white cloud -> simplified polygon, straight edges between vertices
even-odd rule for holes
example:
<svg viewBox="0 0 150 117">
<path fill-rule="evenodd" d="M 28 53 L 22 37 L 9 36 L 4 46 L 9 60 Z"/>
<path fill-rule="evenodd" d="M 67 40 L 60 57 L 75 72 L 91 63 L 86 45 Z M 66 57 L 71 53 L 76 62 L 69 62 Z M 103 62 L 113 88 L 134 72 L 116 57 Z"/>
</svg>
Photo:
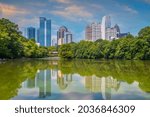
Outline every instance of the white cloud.
<svg viewBox="0 0 150 117">
<path fill-rule="evenodd" d="M 71 0 L 49 0 L 50 2 L 54 1 L 60 3 L 67 4 L 71 3 Z"/>
<path fill-rule="evenodd" d="M 102 9 L 103 7 L 101 5 L 95 4 L 91 4 L 90 6 L 95 9 Z"/>
<path fill-rule="evenodd" d="M 23 17 L 18 17 L 17 19 L 16 17 L 17 23 L 19 26 L 20 27 L 26 27 L 31 26 L 38 27 L 39 21 L 38 17 L 30 18 L 31 19 Z"/>
<path fill-rule="evenodd" d="M 55 32 L 56 31 L 58 30 L 60 26 L 56 24 L 55 25 L 52 21 L 52 28 Z"/>
<path fill-rule="evenodd" d="M 126 5 L 122 7 L 124 8 L 123 9 L 128 12 L 132 14 L 138 14 L 138 11 L 135 10 Z"/>
<path fill-rule="evenodd" d="M 68 19 L 75 21 L 75 20 L 80 21 L 85 18 L 90 18 L 94 16 L 84 8 L 86 7 L 74 5 L 71 5 L 67 7 L 63 10 L 58 9 L 60 10 L 55 10 L 51 12 L 52 14 L 61 16 Z"/>
<path fill-rule="evenodd" d="M 7 17 L 19 15 L 24 15 L 29 13 L 27 10 L 20 8 L 17 7 L 12 5 L 8 5 L 3 3 L 0 3 L 1 12 L 0 10 L 0 12 L 2 17 Z"/>
</svg>

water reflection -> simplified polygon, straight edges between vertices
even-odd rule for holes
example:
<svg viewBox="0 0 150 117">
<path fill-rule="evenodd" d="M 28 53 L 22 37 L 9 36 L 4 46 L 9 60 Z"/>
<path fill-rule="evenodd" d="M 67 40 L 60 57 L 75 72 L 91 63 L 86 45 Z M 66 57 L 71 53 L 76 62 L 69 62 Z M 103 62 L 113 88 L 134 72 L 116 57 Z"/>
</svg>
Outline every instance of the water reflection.
<svg viewBox="0 0 150 117">
<path fill-rule="evenodd" d="M 86 88 L 92 92 L 99 93 L 101 94 L 101 98 L 104 99 L 110 100 L 111 98 L 111 90 L 114 89 L 117 91 L 119 89 L 120 83 L 120 82 L 115 79 L 114 78 L 110 76 L 108 77 L 104 77 L 100 78 L 95 76 L 90 76 L 92 77 L 85 77 L 85 88 Z"/>
<path fill-rule="evenodd" d="M 58 72 L 57 77 L 57 83 L 59 87 L 59 88 L 63 90 L 67 88 L 68 86 L 72 81 L 72 74 L 63 74 L 59 69 L 58 71 L 57 74 Z"/>
<path fill-rule="evenodd" d="M 17 60 L 15 61 L 10 61 L 0 64 L 0 89 L 1 93 L 0 95 L 0 99 L 59 99 L 88 99 L 97 100 L 108 99 L 106 100 L 115 99 L 150 99 L 150 84 L 149 86 L 150 78 L 149 74 L 150 72 L 149 64 L 150 66 L 150 61 L 102 61 L 85 60 L 65 61 L 42 61 L 36 60 L 32 61 L 32 60 L 27 61 L 21 60 Z"/>
<path fill-rule="evenodd" d="M 37 74 L 35 78 L 36 79 L 28 79 L 24 82 L 22 84 L 22 88 L 35 89 L 37 89 L 39 92 L 39 98 L 45 98 L 47 96 L 51 96 L 51 72 L 48 70 L 38 70 Z"/>
<path fill-rule="evenodd" d="M 57 81 L 57 86 L 55 87 L 59 87 L 60 90 L 68 90 L 67 88 L 75 83 L 72 82 L 76 81 L 76 80 L 75 78 L 74 80 L 72 74 L 64 74 L 59 70 L 38 70 L 36 75 L 35 78 L 36 79 L 28 79 L 24 82 L 22 83 L 22 87 L 23 88 L 19 89 L 25 91 L 26 89 L 28 93 L 25 94 L 28 96 L 30 93 L 31 95 L 33 94 L 28 92 L 33 92 L 33 90 L 36 90 L 39 98 L 43 98 L 50 97 L 52 92 L 51 84 L 52 80 L 52 79 Z M 89 94 L 91 93 L 96 94 L 99 98 L 100 99 L 105 99 L 110 100 L 111 98 L 111 91 L 113 88 L 116 92 L 119 88 L 120 84 L 120 82 L 116 80 L 118 79 L 114 79 L 114 78 L 110 76 L 108 77 L 104 77 L 100 78 L 94 75 L 93 76 L 89 76 L 83 77 L 84 81 L 83 85 L 85 89 L 87 89 Z M 79 90 L 75 92 L 79 93 L 81 91 Z M 77 80 L 79 83 L 80 81 L 81 80 Z M 76 83 L 77 86 L 80 84 Z M 21 92 L 19 93 L 23 93 L 25 92 Z M 55 92 L 55 90 L 52 91 Z M 69 93 L 71 93 L 70 91 Z M 85 93 L 84 91 L 83 93 Z"/>
</svg>

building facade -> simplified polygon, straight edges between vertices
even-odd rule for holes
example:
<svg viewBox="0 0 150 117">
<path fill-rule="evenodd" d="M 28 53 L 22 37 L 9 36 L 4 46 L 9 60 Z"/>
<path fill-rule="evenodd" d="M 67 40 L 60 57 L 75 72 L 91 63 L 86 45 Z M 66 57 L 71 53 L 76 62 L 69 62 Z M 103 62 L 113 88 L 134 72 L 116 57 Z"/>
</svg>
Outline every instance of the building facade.
<svg viewBox="0 0 150 117">
<path fill-rule="evenodd" d="M 38 43 L 42 46 L 48 47 L 51 46 L 51 20 L 48 20 L 44 17 L 40 17 L 40 27 L 38 31 L 39 35 L 38 38 Z"/>
<path fill-rule="evenodd" d="M 101 38 L 103 39 L 107 39 L 109 37 L 109 33 L 107 33 L 111 30 L 109 30 L 111 27 L 111 21 L 110 16 L 104 16 L 102 19 L 101 31 L 102 35 Z"/>
<path fill-rule="evenodd" d="M 95 22 L 87 26 L 85 32 L 85 36 L 86 40 L 91 41 L 95 41 L 101 38 L 101 24 L 99 23 L 95 23 Z"/>
<path fill-rule="evenodd" d="M 87 26 L 85 30 L 85 39 L 89 41 L 95 41 L 99 39 L 107 40 L 111 40 L 109 41 L 116 39 L 118 39 L 127 35 L 129 33 L 121 33 L 120 31 L 120 27 L 116 24 L 113 28 L 111 25 L 111 17 L 109 16 L 104 16 L 102 19 L 102 23 L 93 23 Z"/>
<path fill-rule="evenodd" d="M 60 45 L 70 43 L 73 41 L 73 37 L 71 32 L 69 31 L 68 30 L 65 26 L 62 26 L 62 28 L 61 26 L 57 32 L 57 44 Z"/>
<path fill-rule="evenodd" d="M 85 39 L 89 41 L 93 40 L 92 39 L 92 27 L 89 25 L 88 25 L 85 30 Z"/>
<path fill-rule="evenodd" d="M 115 39 L 119 39 L 120 31 L 120 29 L 118 25 L 116 24 L 115 26 L 111 28 L 107 28 L 106 31 L 106 40 L 110 40 L 110 41 Z"/>
<path fill-rule="evenodd" d="M 27 38 L 30 39 L 36 39 L 36 29 L 33 27 L 28 27 L 27 30 Z"/>
</svg>

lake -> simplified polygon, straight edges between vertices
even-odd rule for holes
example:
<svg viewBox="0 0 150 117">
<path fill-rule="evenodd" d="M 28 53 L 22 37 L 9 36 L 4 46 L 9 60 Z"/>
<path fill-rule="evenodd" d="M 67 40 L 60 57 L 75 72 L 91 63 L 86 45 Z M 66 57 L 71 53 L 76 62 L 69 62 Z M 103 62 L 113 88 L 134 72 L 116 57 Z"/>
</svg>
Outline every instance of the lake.
<svg viewBox="0 0 150 117">
<path fill-rule="evenodd" d="M 125 100 L 150 100 L 150 61 L 136 61 L 114 60 L 55 60 L 37 60 L 20 60 L 0 61 L 0 100 Z"/>
</svg>

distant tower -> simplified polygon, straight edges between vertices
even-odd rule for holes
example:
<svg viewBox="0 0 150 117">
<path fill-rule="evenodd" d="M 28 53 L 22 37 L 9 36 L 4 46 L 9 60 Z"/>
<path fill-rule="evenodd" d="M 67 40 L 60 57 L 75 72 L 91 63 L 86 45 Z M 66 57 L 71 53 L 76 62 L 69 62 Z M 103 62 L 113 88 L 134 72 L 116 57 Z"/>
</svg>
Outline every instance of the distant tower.
<svg viewBox="0 0 150 117">
<path fill-rule="evenodd" d="M 118 25 L 116 24 L 114 27 L 118 33 L 120 33 L 120 29 Z"/>
<path fill-rule="evenodd" d="M 85 30 L 85 39 L 89 41 L 93 40 L 92 39 L 92 27 L 89 25 L 88 25 Z"/>
<path fill-rule="evenodd" d="M 36 34 L 36 29 L 33 27 L 28 27 L 27 30 L 27 38 L 30 39 L 36 39 L 35 32 Z"/>
<path fill-rule="evenodd" d="M 111 28 L 111 20 L 110 16 L 104 16 L 102 19 L 101 31 L 102 33 L 102 39 L 107 39 L 108 36 L 106 32 L 107 28 Z"/>
<path fill-rule="evenodd" d="M 41 46 L 43 46 L 47 47 L 51 46 L 51 20 L 48 20 L 44 17 L 40 17 L 40 27 L 38 33 L 39 31 L 39 36 L 38 40 Z"/>
<path fill-rule="evenodd" d="M 119 38 L 120 32 L 120 28 L 117 24 L 114 26 L 115 34 L 113 34 L 117 37 L 114 38 Z"/>
<path fill-rule="evenodd" d="M 73 36 L 72 38 L 72 33 L 68 31 L 68 29 L 64 26 L 62 26 L 62 28 L 61 26 L 57 32 L 57 41 L 58 45 L 60 45 L 70 43 L 74 40 L 72 40 Z"/>
<path fill-rule="evenodd" d="M 85 30 L 85 34 L 86 40 L 93 41 L 97 41 L 95 40 L 101 39 L 101 25 L 102 24 L 98 23 L 95 22 L 87 26 Z"/>
</svg>

